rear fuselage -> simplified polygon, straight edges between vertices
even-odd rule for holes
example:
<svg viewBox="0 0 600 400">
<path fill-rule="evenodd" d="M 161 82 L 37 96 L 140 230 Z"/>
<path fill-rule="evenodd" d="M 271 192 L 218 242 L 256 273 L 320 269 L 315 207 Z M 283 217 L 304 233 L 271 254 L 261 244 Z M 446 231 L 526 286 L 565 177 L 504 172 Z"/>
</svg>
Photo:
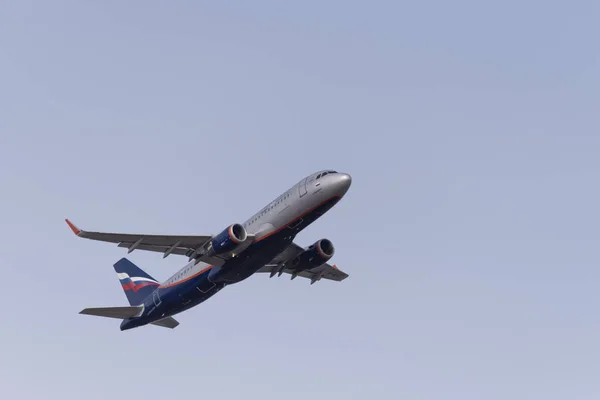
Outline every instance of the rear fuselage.
<svg viewBox="0 0 600 400">
<path fill-rule="evenodd" d="M 332 171 L 316 180 L 316 177 L 328 171 L 320 171 L 305 178 L 278 197 L 242 224 L 248 233 L 255 235 L 252 244 L 240 253 L 220 265 L 212 265 L 192 260 L 174 275 L 164 282 L 149 296 L 143 301 L 144 311 L 141 316 L 122 321 L 121 330 L 131 329 L 182 312 L 203 302 L 228 285 L 247 279 L 285 249 L 294 239 L 296 235 L 329 210 L 341 199 L 350 187 L 351 179 L 349 175 Z"/>
</svg>

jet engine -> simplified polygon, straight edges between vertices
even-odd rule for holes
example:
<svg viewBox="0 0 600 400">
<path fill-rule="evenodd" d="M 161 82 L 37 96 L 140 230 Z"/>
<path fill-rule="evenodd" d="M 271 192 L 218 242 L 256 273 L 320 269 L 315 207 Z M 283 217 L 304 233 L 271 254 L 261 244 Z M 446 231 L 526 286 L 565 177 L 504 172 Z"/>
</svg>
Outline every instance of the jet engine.
<svg viewBox="0 0 600 400">
<path fill-rule="evenodd" d="M 218 255 L 231 252 L 242 246 L 248 237 L 246 229 L 240 223 L 235 223 L 226 228 L 226 229 L 214 237 L 211 242 L 211 253 Z"/>
<path fill-rule="evenodd" d="M 320 266 L 333 257 L 335 250 L 331 241 L 327 239 L 321 239 L 306 248 L 292 263 L 293 266 L 297 265 L 301 265 L 303 269 L 309 269 Z"/>
</svg>

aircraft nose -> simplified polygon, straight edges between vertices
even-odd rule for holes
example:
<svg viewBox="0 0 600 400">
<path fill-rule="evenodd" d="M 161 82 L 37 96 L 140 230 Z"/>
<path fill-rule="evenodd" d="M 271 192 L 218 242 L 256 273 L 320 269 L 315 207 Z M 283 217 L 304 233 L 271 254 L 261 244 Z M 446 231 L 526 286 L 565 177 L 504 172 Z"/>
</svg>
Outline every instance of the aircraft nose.
<svg viewBox="0 0 600 400">
<path fill-rule="evenodd" d="M 337 190 L 341 193 L 339 194 L 343 195 L 347 192 L 351 185 L 352 181 L 352 179 L 350 175 L 346 173 L 338 173 L 336 179 L 336 183 L 335 183 Z"/>
</svg>

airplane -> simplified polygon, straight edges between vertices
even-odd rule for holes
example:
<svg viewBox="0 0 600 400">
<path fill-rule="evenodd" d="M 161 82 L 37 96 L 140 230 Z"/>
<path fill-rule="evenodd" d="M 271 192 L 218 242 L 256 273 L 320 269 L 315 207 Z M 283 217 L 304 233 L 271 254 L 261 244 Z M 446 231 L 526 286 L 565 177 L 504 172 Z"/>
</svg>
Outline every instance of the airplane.
<svg viewBox="0 0 600 400">
<path fill-rule="evenodd" d="M 290 275 L 292 280 L 298 277 L 310 279 L 311 285 L 322 279 L 341 281 L 350 276 L 328 261 L 335 255 L 332 240 L 323 238 L 304 248 L 293 242 L 296 235 L 322 216 L 340 201 L 351 186 L 352 179 L 350 175 L 332 170 L 320 170 L 304 178 L 280 195 L 243 223 L 233 223 L 217 234 L 198 236 L 139 234 L 96 232 L 81 230 L 67 218 L 66 222 L 76 236 L 81 238 L 112 243 L 128 250 L 128 254 L 136 250 L 142 250 L 163 253 L 163 259 L 170 255 L 188 256 L 188 263 L 166 281 L 160 282 L 145 272 L 126 258 L 122 258 L 113 265 L 130 306 L 85 308 L 80 314 L 122 319 L 120 327 L 121 331 L 148 325 L 174 329 L 180 323 L 172 317 L 207 300 L 225 287 L 242 281 L 257 273 L 269 273 L 271 278 L 285 273 Z"/>
</svg>

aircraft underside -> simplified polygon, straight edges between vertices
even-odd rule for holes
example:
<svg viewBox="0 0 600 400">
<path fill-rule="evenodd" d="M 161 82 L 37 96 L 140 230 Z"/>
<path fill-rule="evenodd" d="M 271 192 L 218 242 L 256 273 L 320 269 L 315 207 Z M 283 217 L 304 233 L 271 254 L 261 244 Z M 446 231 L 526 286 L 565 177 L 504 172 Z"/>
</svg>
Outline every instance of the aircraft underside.
<svg viewBox="0 0 600 400">
<path fill-rule="evenodd" d="M 226 286 L 243 281 L 252 275 L 292 243 L 297 233 L 304 229 L 337 203 L 338 199 L 333 199 L 303 217 L 298 224 L 291 224 L 273 235 L 250 246 L 243 252 L 220 267 L 207 267 L 205 271 L 192 280 L 180 284 L 172 288 L 159 288 L 154 291 L 152 298 L 144 302 L 145 311 L 142 317 L 122 320 L 121 331 L 148 324 L 159 319 L 178 314 L 202 303 L 220 291 Z"/>
</svg>

